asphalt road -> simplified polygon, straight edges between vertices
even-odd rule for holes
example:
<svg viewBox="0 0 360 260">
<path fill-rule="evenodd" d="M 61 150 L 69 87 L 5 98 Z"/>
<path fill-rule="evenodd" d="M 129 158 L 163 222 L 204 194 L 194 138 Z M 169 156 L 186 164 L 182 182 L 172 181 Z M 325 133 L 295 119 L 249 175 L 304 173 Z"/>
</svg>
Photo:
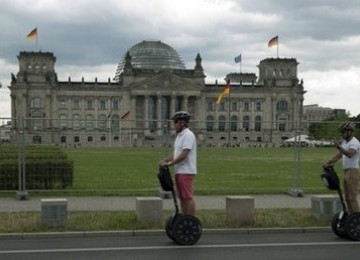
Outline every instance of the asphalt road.
<svg viewBox="0 0 360 260">
<path fill-rule="evenodd" d="M 198 243 L 192 246 L 179 246 L 170 241 L 163 232 L 154 232 L 135 234 L 130 233 L 121 235 L 107 234 L 84 236 L 75 235 L 49 236 L 35 236 L 0 238 L 0 259 L 8 260 L 17 259 L 37 260 L 48 259 L 56 260 L 61 259 L 84 259 L 88 260 L 95 259 L 105 260 L 118 259 L 124 260 L 129 259 L 154 259 L 159 260 L 164 259 L 169 260 L 184 259 L 189 260 L 194 259 L 215 260 L 236 259 L 256 260 L 261 259 L 273 260 L 320 259 L 333 260 L 345 259 L 349 260 L 354 259 L 358 260 L 360 256 L 360 242 L 349 241 L 338 238 L 330 232 L 306 231 L 293 231 L 251 232 L 235 231 L 204 231 L 203 235 Z"/>
</svg>

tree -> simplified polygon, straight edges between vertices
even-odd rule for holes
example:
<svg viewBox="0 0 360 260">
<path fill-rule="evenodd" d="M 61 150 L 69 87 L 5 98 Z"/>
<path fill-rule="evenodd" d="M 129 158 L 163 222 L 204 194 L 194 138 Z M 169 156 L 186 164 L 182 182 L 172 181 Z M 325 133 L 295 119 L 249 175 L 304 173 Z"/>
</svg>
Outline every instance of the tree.
<svg viewBox="0 0 360 260">
<path fill-rule="evenodd" d="M 342 115 L 335 116 L 321 122 L 312 123 L 309 127 L 309 136 L 311 139 L 318 140 L 330 140 L 337 139 L 339 135 L 338 130 L 338 125 L 342 122 L 350 119 L 348 114 L 340 114 Z M 359 124 L 359 128 L 360 130 L 360 126 Z"/>
</svg>

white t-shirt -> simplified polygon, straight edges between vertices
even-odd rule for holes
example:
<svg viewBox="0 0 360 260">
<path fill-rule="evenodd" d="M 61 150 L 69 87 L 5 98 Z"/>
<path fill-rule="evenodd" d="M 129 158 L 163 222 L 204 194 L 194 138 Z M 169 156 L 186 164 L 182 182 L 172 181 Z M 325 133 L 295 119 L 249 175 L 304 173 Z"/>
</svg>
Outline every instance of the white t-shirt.
<svg viewBox="0 0 360 260">
<path fill-rule="evenodd" d="M 175 173 L 176 174 L 196 174 L 197 172 L 197 145 L 196 138 L 192 131 L 190 129 L 186 128 L 181 131 L 181 132 L 177 134 L 174 145 L 174 155 L 173 153 L 174 160 L 180 154 L 183 149 L 188 149 L 190 150 L 188 156 L 182 161 L 174 165 Z"/>
<path fill-rule="evenodd" d="M 357 138 L 353 137 L 352 138 L 350 141 L 346 142 L 346 140 L 343 140 L 341 144 L 341 147 L 346 150 L 353 149 L 355 150 L 355 152 L 354 156 L 350 158 L 343 154 L 342 157 L 343 169 L 355 168 L 359 168 L 359 155 L 360 143 Z"/>
</svg>

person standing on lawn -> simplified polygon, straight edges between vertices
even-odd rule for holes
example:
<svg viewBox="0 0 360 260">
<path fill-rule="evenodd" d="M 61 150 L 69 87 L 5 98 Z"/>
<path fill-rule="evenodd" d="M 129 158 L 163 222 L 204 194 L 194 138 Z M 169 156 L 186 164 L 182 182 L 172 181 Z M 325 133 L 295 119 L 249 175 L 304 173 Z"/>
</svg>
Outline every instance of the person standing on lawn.
<svg viewBox="0 0 360 260">
<path fill-rule="evenodd" d="M 177 134 L 175 139 L 173 155 L 167 157 L 160 162 L 160 166 L 174 166 L 175 176 L 175 180 L 177 195 L 180 200 L 181 210 L 183 214 L 190 215 L 195 215 L 194 187 L 193 186 L 194 177 L 197 173 L 197 143 L 195 135 L 188 127 L 191 115 L 185 111 L 178 111 L 170 118 L 173 120 L 175 129 Z"/>
<path fill-rule="evenodd" d="M 355 127 L 355 124 L 349 121 L 345 121 L 339 125 L 339 131 L 341 132 L 343 140 L 340 142 L 336 141 L 335 146 L 338 151 L 331 159 L 326 162 L 325 166 L 332 165 L 342 158 L 342 164 L 344 172 L 344 188 L 345 198 L 347 205 L 349 213 L 359 212 L 359 206 L 357 198 L 358 194 L 359 170 L 359 157 L 360 143 L 358 139 L 352 135 Z"/>
</svg>

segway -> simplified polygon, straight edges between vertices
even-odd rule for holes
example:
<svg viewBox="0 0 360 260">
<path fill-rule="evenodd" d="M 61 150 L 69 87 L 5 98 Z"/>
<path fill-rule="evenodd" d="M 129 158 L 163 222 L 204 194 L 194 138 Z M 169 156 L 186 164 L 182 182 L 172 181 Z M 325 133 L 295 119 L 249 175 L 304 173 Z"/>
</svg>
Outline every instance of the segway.
<svg viewBox="0 0 360 260">
<path fill-rule="evenodd" d="M 172 179 L 170 173 L 169 167 L 165 166 L 166 167 L 160 167 L 157 175 L 162 188 L 165 191 L 171 191 L 175 207 L 175 213 L 169 216 L 165 224 L 165 228 L 167 236 L 173 241 L 181 245 L 192 245 L 198 242 L 202 234 L 202 226 L 200 220 L 194 216 L 186 215 L 179 213 L 179 209 L 177 200 Z"/>
<path fill-rule="evenodd" d="M 357 212 L 349 214 L 341 189 L 339 179 L 333 167 L 334 166 L 327 166 L 323 168 L 324 172 L 321 175 L 324 184 L 328 189 L 333 190 L 337 190 L 338 194 L 339 194 L 340 200 L 342 206 L 342 210 L 334 215 L 331 222 L 331 226 L 333 233 L 342 238 L 347 238 L 358 241 L 360 240 L 360 213 Z"/>
</svg>

